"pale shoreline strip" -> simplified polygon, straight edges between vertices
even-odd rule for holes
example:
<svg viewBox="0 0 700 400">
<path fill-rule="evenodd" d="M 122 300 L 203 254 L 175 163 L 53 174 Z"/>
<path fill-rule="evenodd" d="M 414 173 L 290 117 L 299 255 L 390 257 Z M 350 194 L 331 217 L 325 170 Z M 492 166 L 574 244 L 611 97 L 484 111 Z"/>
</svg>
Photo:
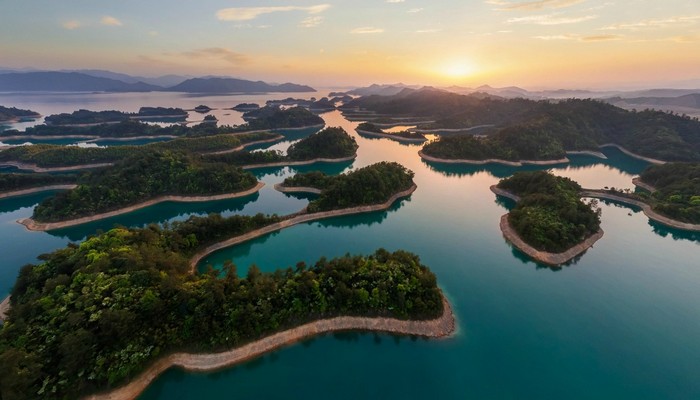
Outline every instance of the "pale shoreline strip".
<svg viewBox="0 0 700 400">
<path fill-rule="evenodd" d="M 53 185 L 37 187 L 19 190 L 8 192 L 0 193 L 0 199 L 3 199 L 17 196 L 21 196 L 36 193 L 47 191 L 58 190 L 69 190 L 73 189 L 78 186 L 74 184 L 64 184 L 62 185 Z"/>
<path fill-rule="evenodd" d="M 604 154 L 601 152 L 594 151 L 590 150 L 581 150 L 579 151 L 566 151 L 567 156 L 568 155 L 586 155 L 602 159 L 608 159 L 608 157 Z"/>
<path fill-rule="evenodd" d="M 17 222 L 25 226 L 28 230 L 35 231 L 46 231 L 64 228 L 83 224 L 127 213 L 163 202 L 199 202 L 223 200 L 244 197 L 255 193 L 262 189 L 265 184 L 259 181 L 256 186 L 250 189 L 240 192 L 208 196 L 175 196 L 173 195 L 163 196 L 131 206 L 112 211 L 91 216 L 66 221 L 47 223 L 43 223 L 37 222 L 30 218 L 18 220 Z"/>
<path fill-rule="evenodd" d="M 519 202 L 521 198 L 513 193 L 509 191 L 500 188 L 496 185 L 491 185 L 490 189 L 494 194 L 502 196 L 510 199 L 516 202 Z"/>
<path fill-rule="evenodd" d="M 386 138 L 402 142 L 410 142 L 419 143 L 427 141 L 426 137 L 418 138 L 409 138 L 391 134 L 375 132 L 368 131 L 364 130 L 356 129 L 357 133 L 375 137 Z"/>
<path fill-rule="evenodd" d="M 317 188 L 309 187 L 287 187 L 280 183 L 274 185 L 274 189 L 283 193 L 304 193 L 321 194 L 323 190 Z"/>
<path fill-rule="evenodd" d="M 384 203 L 380 204 L 342 209 L 308 214 L 303 214 L 284 220 L 266 226 L 212 245 L 195 254 L 191 259 L 190 264 L 190 268 L 192 272 L 196 271 L 197 266 L 202 259 L 211 254 L 222 249 L 230 247 L 253 239 L 286 228 L 299 224 L 327 218 L 386 210 L 398 199 L 411 195 L 418 187 L 414 184 L 411 188 L 395 194 Z"/>
<path fill-rule="evenodd" d="M 281 131 L 300 131 L 308 129 L 317 128 L 322 128 L 326 126 L 325 123 L 311 125 L 299 127 L 281 128 L 277 128 L 263 129 L 243 131 L 237 131 L 228 133 L 226 134 L 233 135 L 239 135 L 244 134 L 255 133 Z"/>
<path fill-rule="evenodd" d="M 635 177 L 632 182 L 634 185 L 646 190 L 651 193 L 653 193 L 657 191 L 657 189 L 651 185 L 650 185 L 646 183 L 641 180 L 641 177 Z"/>
<path fill-rule="evenodd" d="M 84 140 L 100 139 L 100 136 L 90 135 L 16 135 L 14 136 L 0 136 L 0 141 L 5 140 L 49 140 L 72 139 L 86 139 Z"/>
<path fill-rule="evenodd" d="M 0 321 L 4 321 L 4 320 L 7 316 L 7 312 L 9 311 L 10 307 L 10 295 L 8 295 L 0 304 Z"/>
<path fill-rule="evenodd" d="M 599 146 L 600 148 L 609 147 L 614 147 L 629 156 L 638 159 L 654 164 L 662 165 L 668 162 L 664 161 L 643 156 L 636 154 L 621 146 L 613 143 L 606 143 L 608 144 L 603 144 Z"/>
<path fill-rule="evenodd" d="M 21 170 L 27 170 L 32 171 L 37 173 L 52 172 L 58 172 L 73 171 L 106 167 L 114 165 L 114 163 L 105 163 L 87 164 L 70 166 L 62 167 L 48 167 L 46 168 L 40 167 L 35 164 L 31 164 L 18 162 L 9 161 L 7 162 L 0 162 L 0 166 L 6 166 L 15 167 Z"/>
<path fill-rule="evenodd" d="M 456 326 L 455 318 L 449 303 L 443 294 L 443 314 L 436 319 L 424 321 L 418 320 L 402 320 L 379 317 L 357 317 L 343 316 L 315 321 L 271 335 L 235 349 L 221 353 L 201 354 L 176 353 L 160 359 L 128 384 L 109 392 L 85 397 L 86 400 L 124 400 L 136 398 L 161 374 L 172 367 L 179 367 L 187 371 L 206 372 L 233 366 L 278 349 L 321 334 L 345 331 L 365 331 L 434 338 L 445 338 L 454 333 Z"/>
<path fill-rule="evenodd" d="M 574 246 L 563 252 L 557 253 L 552 253 L 538 250 L 523 241 L 510 224 L 508 218 L 509 214 L 505 214 L 501 217 L 500 224 L 500 228 L 505 239 L 514 246 L 534 260 L 552 266 L 559 266 L 568 262 L 589 249 L 601 238 L 604 234 L 602 228 L 582 242 Z"/>
<path fill-rule="evenodd" d="M 644 214 L 650 219 L 665 226 L 681 230 L 697 232 L 700 232 L 700 224 L 696 224 L 686 223 L 669 218 L 654 211 L 651 206 L 644 202 L 612 194 L 597 190 L 585 189 L 581 193 L 581 197 L 589 197 L 614 201 L 635 206 L 641 208 Z"/>
<path fill-rule="evenodd" d="M 245 170 L 252 169 L 272 167 L 277 167 L 298 166 L 309 165 L 317 163 L 336 163 L 355 160 L 358 154 L 353 155 L 348 157 L 338 158 L 318 158 L 310 160 L 298 161 L 284 161 L 272 163 L 258 164 L 254 164 L 241 166 L 241 168 Z"/>
<path fill-rule="evenodd" d="M 449 133 L 468 132 L 474 130 L 485 128 L 490 128 L 496 126 L 493 124 L 487 124 L 483 125 L 479 125 L 471 127 L 465 128 L 445 128 L 423 129 L 424 128 L 418 129 L 413 130 L 419 133 L 439 133 L 437 132 Z"/>
<path fill-rule="evenodd" d="M 241 151 L 248 147 L 256 145 L 275 142 L 284 139 L 284 136 L 278 135 L 272 138 L 245 143 L 235 148 L 219 151 L 207 153 L 202 153 L 202 155 L 218 155 L 231 153 Z"/>
<path fill-rule="evenodd" d="M 509 166 L 518 167 L 525 165 L 545 165 L 543 166 L 562 164 L 570 162 L 569 158 L 564 158 L 556 160 L 547 160 L 543 161 L 527 160 L 512 161 L 497 159 L 476 160 L 460 159 L 446 159 L 438 158 L 427 155 L 421 150 L 418 153 L 421 158 L 427 161 L 450 164 L 466 164 L 475 165 L 498 164 Z"/>
</svg>

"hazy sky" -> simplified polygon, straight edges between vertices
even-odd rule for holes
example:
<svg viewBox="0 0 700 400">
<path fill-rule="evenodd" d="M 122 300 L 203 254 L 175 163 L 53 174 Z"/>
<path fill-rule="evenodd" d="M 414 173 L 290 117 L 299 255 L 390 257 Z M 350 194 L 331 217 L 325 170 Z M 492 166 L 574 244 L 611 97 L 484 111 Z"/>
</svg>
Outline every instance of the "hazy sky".
<svg viewBox="0 0 700 400">
<path fill-rule="evenodd" d="M 152 76 L 165 74 L 226 75 L 271 81 L 291 81 L 322 86 L 399 82 L 442 85 L 517 85 L 531 88 L 554 87 L 598 88 L 608 86 L 625 87 L 693 84 L 700 87 L 700 0 L 394 0 L 307 0 L 265 1 L 231 0 L 139 0 L 10 0 L 3 2 L 0 17 L 0 67 L 32 67 L 46 69 L 96 68 Z"/>
</svg>

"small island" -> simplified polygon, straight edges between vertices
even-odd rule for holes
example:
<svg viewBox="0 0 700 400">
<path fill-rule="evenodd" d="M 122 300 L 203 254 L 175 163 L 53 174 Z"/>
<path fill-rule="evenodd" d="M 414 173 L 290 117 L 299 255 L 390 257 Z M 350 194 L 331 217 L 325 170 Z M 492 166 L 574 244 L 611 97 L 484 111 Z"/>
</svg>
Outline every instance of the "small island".
<svg viewBox="0 0 700 400">
<path fill-rule="evenodd" d="M 153 119 L 164 118 L 175 121 L 184 121 L 187 117 L 188 113 L 184 110 L 180 108 L 150 107 L 141 107 L 138 113 L 131 113 L 113 110 L 103 111 L 93 111 L 82 109 L 69 113 L 64 113 L 47 116 L 45 119 L 46 124 L 52 126 L 86 126 L 127 121 L 131 119 Z"/>
<path fill-rule="evenodd" d="M 238 126 L 235 130 L 241 132 L 246 131 L 284 129 L 295 129 L 319 126 L 323 126 L 324 122 L 322 118 L 303 107 L 298 106 L 286 109 L 283 109 L 278 106 L 268 106 L 247 112 L 242 116 L 248 123 Z"/>
<path fill-rule="evenodd" d="M 355 159 L 358 146 L 354 138 L 349 135 L 342 127 L 328 127 L 295 143 L 288 148 L 287 154 L 283 155 L 277 151 L 256 151 L 252 152 L 246 151 L 224 152 L 206 157 L 213 161 L 242 166 L 246 169 L 295 165 L 305 165 L 320 162 L 340 162 Z"/>
<path fill-rule="evenodd" d="M 237 167 L 220 163 L 205 162 L 193 155 L 168 151 L 154 151 L 128 158 L 107 169 L 100 169 L 80 176 L 75 189 L 59 193 L 43 201 L 35 208 L 32 218 L 20 221 L 24 225 L 33 230 L 48 230 L 68 227 L 125 213 L 164 201 L 206 201 L 245 196 L 258 191 L 262 186 L 253 175 Z"/>
<path fill-rule="evenodd" d="M 258 104 L 254 103 L 241 103 L 231 108 L 232 110 L 244 112 L 256 110 L 257 110 L 261 107 Z"/>
<path fill-rule="evenodd" d="M 388 138 L 394 140 L 406 142 L 415 142 L 419 143 L 427 140 L 423 134 L 406 130 L 398 132 L 393 132 L 389 133 L 385 132 L 378 126 L 369 122 L 363 122 L 355 129 L 359 134 L 371 136 Z"/>
<path fill-rule="evenodd" d="M 25 119 L 30 120 L 36 119 L 41 117 L 41 115 L 35 111 L 20 109 L 13 107 L 8 107 L 0 106 L 0 122 L 17 122 Z"/>
<path fill-rule="evenodd" d="M 584 252 L 604 235 L 600 225 L 601 210 L 597 209 L 595 203 L 587 204 L 580 199 L 582 189 L 577 183 L 567 178 L 559 177 L 543 170 L 533 172 L 518 172 L 511 177 L 502 180 L 490 189 L 495 193 L 517 201 L 517 206 L 501 218 L 500 227 L 506 239 L 521 251 L 537 261 L 552 266 L 559 266 L 568 262 Z"/>
<path fill-rule="evenodd" d="M 192 109 L 196 112 L 201 113 L 207 113 L 214 110 L 206 105 L 199 105 Z"/>
</svg>

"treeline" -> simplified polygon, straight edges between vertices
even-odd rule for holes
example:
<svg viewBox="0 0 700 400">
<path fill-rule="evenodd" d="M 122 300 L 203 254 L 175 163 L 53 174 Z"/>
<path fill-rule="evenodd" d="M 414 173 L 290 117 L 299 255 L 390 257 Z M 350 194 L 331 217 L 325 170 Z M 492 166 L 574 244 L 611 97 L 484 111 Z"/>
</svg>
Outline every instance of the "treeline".
<svg viewBox="0 0 700 400">
<path fill-rule="evenodd" d="M 304 174 L 298 174 L 284 180 L 283 185 L 287 187 L 312 187 L 323 190 L 318 198 L 310 202 L 307 208 L 308 212 L 315 212 L 369 205 L 382 204 L 398 193 L 407 190 L 414 184 L 413 179 L 414 173 L 396 162 L 381 162 L 337 176 L 328 176 L 319 172 L 312 172 Z"/>
<path fill-rule="evenodd" d="M 432 119 L 436 123 L 420 127 L 433 129 L 448 128 L 465 128 L 483 125 L 494 125 L 498 128 L 517 127 L 535 127 L 544 134 L 551 136 L 566 150 L 592 149 L 607 143 L 618 144 L 637 154 L 668 161 L 700 161 L 700 122 L 695 118 L 648 110 L 638 112 L 628 111 L 600 101 L 573 99 L 559 101 L 515 99 L 503 99 L 490 97 L 466 96 L 435 90 L 421 90 L 392 96 L 369 96 L 353 100 L 348 106 L 395 116 L 420 116 Z M 516 136 L 509 136 L 508 140 L 514 140 Z"/>
<path fill-rule="evenodd" d="M 381 128 L 370 122 L 363 122 L 358 125 L 357 130 L 360 131 L 364 131 L 405 138 L 414 139 L 425 139 L 425 136 L 422 134 L 417 132 L 413 132 L 406 130 L 401 131 L 397 132 L 392 132 L 388 133 L 383 131 Z"/>
<path fill-rule="evenodd" d="M 70 136 L 92 136 L 108 138 L 125 138 L 147 136 L 157 137 L 162 136 L 187 136 L 194 137 L 214 135 L 228 133 L 232 132 L 234 128 L 227 126 L 218 127 L 211 124 L 200 124 L 192 126 L 186 126 L 177 124 L 164 127 L 135 120 L 126 120 L 116 123 L 111 123 L 92 126 L 68 126 L 40 125 L 26 128 L 24 132 L 16 130 L 8 130 L 0 133 L 0 138 L 3 136 L 49 136 L 53 137 Z"/>
<path fill-rule="evenodd" d="M 539 250 L 556 253 L 564 251 L 582 242 L 600 229 L 600 209 L 595 209 L 594 202 L 590 205 L 583 202 L 579 196 L 581 188 L 579 184 L 567 178 L 559 177 L 544 171 L 518 172 L 511 177 L 500 181 L 498 187 L 520 196 L 520 200 L 515 207 L 510 211 L 508 219 L 511 226 L 526 243 Z"/>
<path fill-rule="evenodd" d="M 654 210 L 673 219 L 694 224 L 700 224 L 700 163 L 669 163 L 669 164 L 649 166 L 640 176 L 642 181 L 653 186 L 657 191 L 652 194 L 649 199 Z"/>
<path fill-rule="evenodd" d="M 78 178 L 77 175 L 71 174 L 46 174 L 24 173 L 0 173 L 0 193 L 20 190 L 52 185 L 67 184 L 75 184 Z"/>
<path fill-rule="evenodd" d="M 139 146 L 131 145 L 127 146 L 93 147 L 84 148 L 73 146 L 66 146 L 43 144 L 13 147 L 0 152 L 0 161 L 35 164 L 44 168 L 73 166 L 115 162 L 131 156 L 149 153 L 155 151 L 173 151 L 195 153 L 208 153 L 227 150 L 236 148 L 246 143 L 274 138 L 276 135 L 266 132 L 231 135 L 221 135 L 189 138 L 191 137 L 178 138 L 174 140 L 154 143 Z"/>
<path fill-rule="evenodd" d="M 324 124 L 324 122 L 322 118 L 312 113 L 308 110 L 302 107 L 295 107 L 284 109 L 274 106 L 268 106 L 247 112 L 243 116 L 247 123 L 236 128 L 237 131 L 277 129 L 286 128 L 298 128 Z"/>
<path fill-rule="evenodd" d="M 288 148 L 286 156 L 277 151 L 243 151 L 207 156 L 211 161 L 224 162 L 236 165 L 250 165 L 272 163 L 286 161 L 305 161 L 318 158 L 337 159 L 353 156 L 356 152 L 358 148 L 356 141 L 343 128 L 337 127 L 330 127 L 324 129 L 317 133 L 302 139 Z"/>
<path fill-rule="evenodd" d="M 113 110 L 101 111 L 93 111 L 82 109 L 69 113 L 54 114 L 46 117 L 44 122 L 48 125 L 92 124 L 99 124 L 126 121 L 133 118 L 142 117 L 164 116 L 185 119 L 188 115 L 186 111 L 180 108 L 150 107 L 141 107 L 138 113 L 131 113 Z"/>
<path fill-rule="evenodd" d="M 276 332 L 315 320 L 342 315 L 393 317 L 403 319 L 432 319 L 442 314 L 443 306 L 435 275 L 413 254 L 400 250 L 393 253 L 381 249 L 369 256 L 347 256 L 329 260 L 323 257 L 311 267 L 303 263 L 271 273 L 263 273 L 253 264 L 245 277 L 239 277 L 235 265 L 226 262 L 221 273 L 189 274 L 187 254 L 199 239 L 194 234 L 183 237 L 175 231 L 153 225 L 143 229 L 118 228 L 41 257 L 42 264 L 22 267 L 12 293 L 12 307 L 0 333 L 0 396 L 3 400 L 76 398 L 118 386 L 136 376 L 159 357 L 178 351 L 213 352 L 233 348 Z"/>
<path fill-rule="evenodd" d="M 39 115 L 36 111 L 20 109 L 13 107 L 8 107 L 0 106 L 0 121 L 10 121 L 17 118 L 28 117 L 38 117 Z"/>
<path fill-rule="evenodd" d="M 142 153 L 124 160 L 110 168 L 95 170 L 81 175 L 78 181 L 78 187 L 72 190 L 59 193 L 45 200 L 34 209 L 33 219 L 42 222 L 51 222 L 74 219 L 106 212 L 137 204 L 164 195 L 200 196 L 213 195 L 243 191 L 254 187 L 257 182 L 253 175 L 236 167 L 220 163 L 206 163 L 196 156 L 168 151 L 141 152 Z"/>
</svg>

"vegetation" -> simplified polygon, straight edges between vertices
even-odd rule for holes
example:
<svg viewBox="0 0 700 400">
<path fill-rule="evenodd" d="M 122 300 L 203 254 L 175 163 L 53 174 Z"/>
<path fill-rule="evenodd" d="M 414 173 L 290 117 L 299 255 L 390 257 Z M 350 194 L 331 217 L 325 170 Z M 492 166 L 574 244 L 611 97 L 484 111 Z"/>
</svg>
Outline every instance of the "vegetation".
<svg viewBox="0 0 700 400">
<path fill-rule="evenodd" d="M 223 135 L 189 138 L 179 138 L 169 141 L 153 143 L 139 146 L 116 146 L 96 148 L 82 148 L 75 146 L 66 146 L 43 144 L 13 147 L 0 152 L 0 161 L 7 161 L 35 164 L 43 168 L 73 166 L 101 163 L 109 163 L 119 161 L 127 157 L 145 154 L 155 151 L 174 151 L 194 153 L 207 153 L 227 150 L 238 147 L 246 143 L 273 138 L 276 135 L 266 132 L 234 135 Z"/>
<path fill-rule="evenodd" d="M 395 116 L 425 117 L 437 122 L 421 127 L 434 129 L 451 128 L 465 128 L 484 125 L 494 125 L 499 128 L 515 127 L 519 130 L 536 130 L 553 141 L 558 141 L 564 150 L 589 150 L 608 143 L 618 144 L 637 154 L 667 161 L 700 161 L 700 123 L 699 119 L 656 111 L 645 110 L 640 112 L 628 111 L 600 101 L 572 99 L 556 102 L 519 99 L 505 99 L 472 95 L 466 96 L 430 89 L 415 91 L 406 91 L 394 96 L 368 96 L 353 100 L 347 106 L 349 110 L 355 107 L 368 111 Z M 507 141 L 516 140 L 516 135 L 506 137 Z M 510 148 L 517 148 L 516 144 L 510 144 Z"/>
<path fill-rule="evenodd" d="M 39 117 L 39 113 L 29 110 L 20 109 L 13 107 L 8 107 L 0 106 L 0 121 L 11 121 L 15 119 L 22 118 L 32 118 Z"/>
<path fill-rule="evenodd" d="M 44 186 L 64 184 L 74 184 L 77 180 L 77 175 L 59 174 L 54 175 L 50 174 L 16 173 L 0 173 L 0 193 L 27 189 Z"/>
<path fill-rule="evenodd" d="M 409 188 L 414 184 L 413 179 L 414 173 L 396 162 L 381 162 L 337 176 L 329 176 L 319 172 L 312 172 L 304 174 L 298 174 L 285 180 L 282 185 L 289 187 L 314 187 L 322 191 L 319 197 L 308 205 L 307 212 L 315 212 L 369 205 L 380 204 L 386 202 L 394 195 Z"/>
<path fill-rule="evenodd" d="M 324 123 L 323 119 L 302 107 L 296 107 L 285 109 L 274 106 L 267 106 L 256 110 L 250 111 L 244 114 L 247 123 L 238 127 L 238 131 L 275 129 L 288 128 L 298 128 L 319 125 Z"/>
<path fill-rule="evenodd" d="M 391 132 L 389 133 L 385 132 L 379 127 L 372 123 L 368 122 L 364 122 L 359 124 L 357 130 L 360 131 L 364 131 L 376 133 L 404 138 L 413 139 L 425 139 L 425 136 L 422 134 L 417 132 L 413 132 L 406 130 L 398 132 Z"/>
<path fill-rule="evenodd" d="M 231 108 L 234 110 L 246 111 L 251 110 L 256 110 L 260 108 L 259 104 L 253 103 L 241 103 Z"/>
<path fill-rule="evenodd" d="M 653 193 L 647 201 L 651 203 L 654 210 L 673 219 L 689 223 L 700 224 L 700 163 L 671 163 L 662 165 L 654 165 L 647 168 L 640 176 L 642 181 L 653 186 L 657 191 Z"/>
<path fill-rule="evenodd" d="M 110 211 L 136 204 L 164 195 L 181 195 L 186 196 L 209 195 L 238 192 L 252 188 L 257 182 L 253 175 L 236 167 L 218 163 L 206 163 L 190 155 L 168 151 L 152 151 L 127 158 L 112 168 L 95 170 L 80 177 L 77 188 L 66 192 L 59 193 L 45 200 L 35 208 L 33 218 L 41 222 L 51 222 L 74 219 Z"/>
<path fill-rule="evenodd" d="M 244 151 L 208 156 L 208 158 L 214 161 L 238 165 L 250 165 L 272 163 L 287 161 L 305 161 L 318 158 L 337 159 L 353 156 L 356 153 L 358 146 L 355 141 L 343 128 L 337 127 L 329 127 L 313 135 L 307 137 L 292 145 L 288 148 L 286 157 L 277 151 L 253 151 L 255 152 Z"/>
<path fill-rule="evenodd" d="M 93 111 L 81 109 L 72 113 L 65 113 L 47 116 L 44 122 L 48 125 L 90 124 L 99 124 L 104 123 L 125 121 L 129 119 L 132 114 L 114 110 L 104 111 Z"/>
<path fill-rule="evenodd" d="M 511 177 L 500 181 L 498 187 L 520 196 L 520 200 L 514 208 L 509 212 L 509 223 L 521 238 L 530 245 L 539 250 L 556 253 L 564 251 L 580 243 L 600 229 L 600 209 L 595 209 L 595 201 L 589 205 L 583 202 L 579 196 L 581 188 L 577 183 L 567 178 L 558 177 L 548 172 L 542 171 L 533 172 L 518 172 Z"/>
<path fill-rule="evenodd" d="M 442 313 L 441 295 L 434 274 L 413 254 L 403 251 L 391 253 L 381 249 L 369 256 L 346 256 L 330 260 L 322 258 L 311 267 L 301 262 L 294 267 L 264 274 L 253 264 L 245 277 L 239 277 L 235 264 L 225 263 L 222 276 L 215 272 L 193 275 L 188 272 L 189 257 L 203 242 L 196 232 L 216 216 L 176 223 L 169 229 L 153 225 L 142 229 L 118 228 L 41 257 L 42 264 L 23 266 L 12 292 L 12 307 L 0 334 L 0 397 L 5 400 L 44 398 L 49 399 L 75 398 L 119 385 L 138 374 L 157 358 L 175 351 L 212 352 L 236 347 L 276 332 L 315 320 L 342 315 L 383 316 L 405 319 L 433 319 Z M 267 224 L 270 218 L 260 215 L 253 217 L 231 217 L 232 225 L 243 231 Z"/>
<path fill-rule="evenodd" d="M 153 107 L 141 107 L 138 113 L 138 117 L 147 117 L 162 116 L 175 117 L 173 116 L 187 117 L 188 113 L 184 110 L 180 108 Z"/>
</svg>

